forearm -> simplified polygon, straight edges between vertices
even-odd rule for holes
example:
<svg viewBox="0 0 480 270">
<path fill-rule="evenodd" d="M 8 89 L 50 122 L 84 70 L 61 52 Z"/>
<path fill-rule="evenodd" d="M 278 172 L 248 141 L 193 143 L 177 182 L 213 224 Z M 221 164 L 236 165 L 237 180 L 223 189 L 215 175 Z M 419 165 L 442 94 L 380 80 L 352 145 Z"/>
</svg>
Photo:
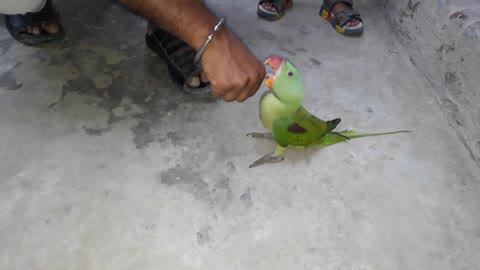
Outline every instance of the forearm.
<svg viewBox="0 0 480 270">
<path fill-rule="evenodd" d="M 134 13 L 142 17 L 156 26 L 175 35 L 191 46 L 197 51 L 212 31 L 214 26 L 218 23 L 218 19 L 213 12 L 212 13 L 201 0 L 118 0 L 119 4 L 123 5 Z"/>
</svg>

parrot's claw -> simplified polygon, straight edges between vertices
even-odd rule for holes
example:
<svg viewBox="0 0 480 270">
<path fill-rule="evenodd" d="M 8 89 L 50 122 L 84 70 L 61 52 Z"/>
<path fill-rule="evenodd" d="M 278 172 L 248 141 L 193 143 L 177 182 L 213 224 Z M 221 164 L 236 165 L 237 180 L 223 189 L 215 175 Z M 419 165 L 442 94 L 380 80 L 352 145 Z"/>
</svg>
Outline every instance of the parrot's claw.
<svg viewBox="0 0 480 270">
<path fill-rule="evenodd" d="M 273 133 L 262 133 L 252 132 L 247 134 L 248 137 L 256 138 L 260 138 L 265 139 L 274 140 L 274 138 L 272 134 Z"/>
<path fill-rule="evenodd" d="M 267 163 L 275 163 L 283 161 L 285 159 L 282 157 L 273 155 L 276 153 L 270 153 L 257 160 L 248 167 L 250 168 L 254 167 Z"/>
</svg>

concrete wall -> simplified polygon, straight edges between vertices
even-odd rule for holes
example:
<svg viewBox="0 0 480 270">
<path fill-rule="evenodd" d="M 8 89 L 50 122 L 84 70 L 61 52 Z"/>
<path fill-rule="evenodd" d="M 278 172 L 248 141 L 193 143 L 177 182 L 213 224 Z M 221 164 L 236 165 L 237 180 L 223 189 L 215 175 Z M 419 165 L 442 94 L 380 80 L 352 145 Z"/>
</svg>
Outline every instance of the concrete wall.
<svg viewBox="0 0 480 270">
<path fill-rule="evenodd" d="M 428 80 L 433 91 L 433 95 L 443 108 L 444 113 L 464 144 L 468 149 L 479 166 L 480 164 L 480 0 L 431 0 L 427 1 L 409 0 L 376 0 L 382 7 L 394 31 L 411 53 L 411 61 Z"/>
</svg>

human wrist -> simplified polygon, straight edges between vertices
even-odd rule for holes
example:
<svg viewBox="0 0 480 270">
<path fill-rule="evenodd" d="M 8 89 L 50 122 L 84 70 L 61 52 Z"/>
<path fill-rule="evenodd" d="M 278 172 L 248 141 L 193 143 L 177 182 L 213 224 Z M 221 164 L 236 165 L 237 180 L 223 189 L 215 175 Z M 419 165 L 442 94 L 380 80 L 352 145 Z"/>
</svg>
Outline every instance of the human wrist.
<svg viewBox="0 0 480 270">
<path fill-rule="evenodd" d="M 226 20 L 227 19 L 223 17 L 221 18 L 220 18 L 218 22 L 213 28 L 211 32 L 203 42 L 201 46 L 197 49 L 196 48 L 197 51 L 195 55 L 195 62 L 199 62 L 202 56 L 209 46 L 213 41 L 214 39 L 221 38 L 222 34 L 223 31 L 222 31 L 225 26 Z"/>
</svg>

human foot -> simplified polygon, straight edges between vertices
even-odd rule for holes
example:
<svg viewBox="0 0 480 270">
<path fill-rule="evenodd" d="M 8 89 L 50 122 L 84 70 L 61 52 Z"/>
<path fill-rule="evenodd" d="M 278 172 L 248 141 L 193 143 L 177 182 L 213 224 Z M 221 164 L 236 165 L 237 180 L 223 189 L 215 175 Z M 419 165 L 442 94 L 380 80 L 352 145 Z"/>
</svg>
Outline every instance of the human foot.
<svg viewBox="0 0 480 270">
<path fill-rule="evenodd" d="M 319 12 L 322 17 L 331 23 L 331 24 L 336 31 L 347 36 L 360 36 L 363 32 L 363 21 L 360 14 L 353 9 L 353 0 L 324 0 Z"/>
<path fill-rule="evenodd" d="M 340 13 L 338 12 L 349 10 L 353 10 L 352 6 L 348 5 L 345 3 L 341 2 L 336 4 L 332 7 L 332 12 L 334 15 Z M 360 21 L 354 18 L 351 21 L 344 25 L 347 27 L 353 27 L 359 24 L 360 22 Z"/>
<path fill-rule="evenodd" d="M 257 11 L 257 15 L 262 18 L 271 21 L 277 20 L 281 18 L 284 14 L 286 9 L 287 9 L 291 8 L 293 4 L 293 0 L 260 0 L 258 3 Z"/>
<path fill-rule="evenodd" d="M 47 0 L 45 6 L 38 12 L 27 13 L 24 15 L 5 15 L 5 20 L 7 28 L 11 35 L 17 40 L 27 45 L 37 45 L 56 40 L 62 39 L 65 35 L 59 19 L 59 15 L 56 10 L 51 0 Z"/>
<path fill-rule="evenodd" d="M 58 33 L 60 30 L 60 26 L 58 23 L 54 23 L 42 22 L 40 23 L 26 26 L 26 27 L 21 30 L 21 33 L 27 33 L 35 35 L 39 35 L 43 33 L 54 34 Z"/>
</svg>

